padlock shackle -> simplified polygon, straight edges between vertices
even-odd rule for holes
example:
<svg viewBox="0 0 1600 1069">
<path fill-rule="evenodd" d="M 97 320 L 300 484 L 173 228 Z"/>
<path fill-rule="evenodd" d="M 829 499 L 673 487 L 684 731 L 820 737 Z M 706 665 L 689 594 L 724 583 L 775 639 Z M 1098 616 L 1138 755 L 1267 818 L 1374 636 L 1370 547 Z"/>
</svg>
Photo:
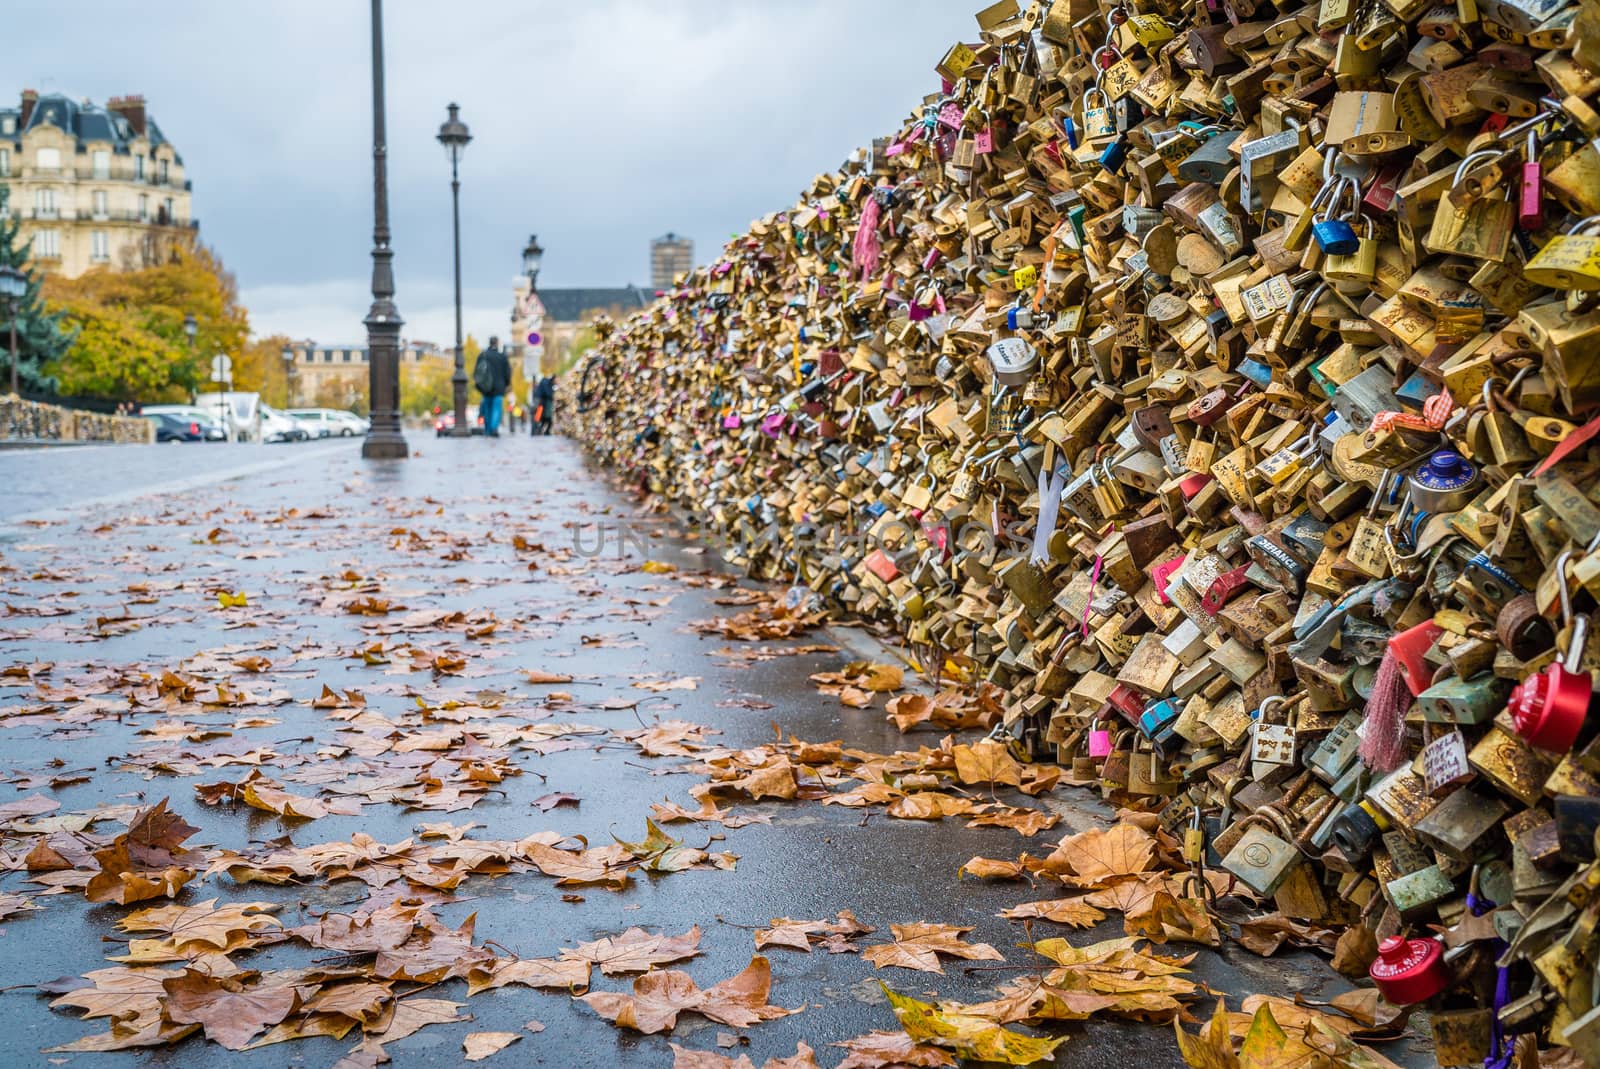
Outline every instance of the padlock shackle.
<svg viewBox="0 0 1600 1069">
<path fill-rule="evenodd" d="M 1492 158 L 1498 158 L 1505 153 L 1500 149 L 1480 149 L 1469 154 L 1461 160 L 1454 174 L 1452 185 L 1459 185 L 1463 180 L 1466 173 L 1475 162 L 1484 162 Z"/>
</svg>

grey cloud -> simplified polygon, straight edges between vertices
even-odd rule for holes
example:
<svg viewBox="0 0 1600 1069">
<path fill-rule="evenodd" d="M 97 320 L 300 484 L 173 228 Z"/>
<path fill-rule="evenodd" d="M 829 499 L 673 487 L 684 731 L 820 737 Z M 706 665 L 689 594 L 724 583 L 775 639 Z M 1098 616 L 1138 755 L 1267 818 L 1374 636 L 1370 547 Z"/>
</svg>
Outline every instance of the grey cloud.
<svg viewBox="0 0 1600 1069">
<path fill-rule="evenodd" d="M 411 335 L 448 342 L 450 259 L 448 165 L 433 135 L 453 99 L 476 137 L 463 160 L 463 269 L 473 308 L 469 329 L 481 334 L 503 327 L 522 243 L 536 231 L 547 251 L 541 283 L 552 286 L 647 283 L 647 241 L 668 229 L 690 235 L 703 261 L 752 218 L 789 203 L 810 178 L 893 126 L 938 82 L 931 66 L 950 41 L 975 38 L 971 0 L 770 0 L 737 4 L 692 0 L 567 2 L 389 0 L 386 6 L 391 190 L 400 304 Z M 254 4 L 168 0 L 137 20 L 113 0 L 54 0 L 12 10 L 0 49 L 0 66 L 17 80 L 0 94 L 31 86 L 95 98 L 140 91 L 189 166 L 202 233 L 236 273 L 258 330 L 354 339 L 361 334 L 370 241 L 370 107 L 366 4 L 353 0 L 276 0 Z"/>
</svg>

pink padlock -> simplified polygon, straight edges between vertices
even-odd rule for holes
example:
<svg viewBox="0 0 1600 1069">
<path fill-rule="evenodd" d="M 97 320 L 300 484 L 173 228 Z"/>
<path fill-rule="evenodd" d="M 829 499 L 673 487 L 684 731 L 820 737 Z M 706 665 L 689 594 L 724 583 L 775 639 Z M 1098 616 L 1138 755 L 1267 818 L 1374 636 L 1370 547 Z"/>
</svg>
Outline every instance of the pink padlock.
<svg viewBox="0 0 1600 1069">
<path fill-rule="evenodd" d="M 1090 758 L 1103 758 L 1109 756 L 1112 750 L 1111 734 L 1107 728 L 1099 726 L 1100 721 L 1093 721 L 1091 726 L 1088 738 L 1088 750 Z"/>
</svg>

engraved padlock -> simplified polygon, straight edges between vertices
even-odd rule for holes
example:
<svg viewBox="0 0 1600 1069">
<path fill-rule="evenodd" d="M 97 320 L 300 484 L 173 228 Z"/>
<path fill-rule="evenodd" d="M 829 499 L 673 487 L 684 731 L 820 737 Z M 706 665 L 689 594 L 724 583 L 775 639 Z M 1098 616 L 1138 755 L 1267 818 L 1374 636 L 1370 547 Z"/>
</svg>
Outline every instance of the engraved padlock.
<svg viewBox="0 0 1600 1069">
<path fill-rule="evenodd" d="M 1251 758 L 1254 763 L 1275 766 L 1290 766 L 1294 761 L 1296 745 L 1296 735 L 1293 727 L 1286 723 L 1281 724 L 1273 723 L 1268 719 L 1288 702 L 1282 695 L 1271 695 L 1263 701 L 1254 725 Z"/>
<path fill-rule="evenodd" d="M 1565 657 L 1519 683 L 1511 694 L 1507 707 L 1518 733 L 1532 745 L 1546 751 L 1564 754 L 1572 748 L 1583 726 L 1593 694 L 1592 676 L 1580 667 L 1586 646 L 1589 621 L 1587 615 L 1573 615 L 1565 570 L 1573 551 L 1562 552 L 1555 563 L 1562 619 L 1572 628 Z"/>
<path fill-rule="evenodd" d="M 1553 237 L 1529 260 L 1523 270 L 1523 277 L 1531 282 L 1561 290 L 1600 291 L 1600 234 L 1589 232 L 1600 226 L 1600 215 L 1593 215 L 1579 221 L 1564 234 Z"/>
<path fill-rule="evenodd" d="M 1240 824 L 1246 829 L 1223 859 L 1222 866 L 1259 895 L 1272 895 L 1280 888 L 1301 859 L 1301 855 L 1292 843 L 1268 830 L 1268 819 L 1258 814 L 1248 817 Z"/>
</svg>

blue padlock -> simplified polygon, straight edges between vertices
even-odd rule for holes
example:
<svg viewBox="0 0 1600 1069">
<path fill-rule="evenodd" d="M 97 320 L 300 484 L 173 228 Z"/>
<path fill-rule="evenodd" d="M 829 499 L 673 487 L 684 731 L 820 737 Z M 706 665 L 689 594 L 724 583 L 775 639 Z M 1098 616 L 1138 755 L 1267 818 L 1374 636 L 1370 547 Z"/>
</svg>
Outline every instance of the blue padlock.
<svg viewBox="0 0 1600 1069">
<path fill-rule="evenodd" d="M 1070 149 L 1075 150 L 1078 148 L 1078 139 L 1077 128 L 1071 117 L 1068 116 L 1063 119 L 1063 130 Z"/>
<path fill-rule="evenodd" d="M 1099 160 L 1099 164 L 1108 171 L 1115 172 L 1120 168 L 1126 157 L 1128 149 L 1128 140 L 1126 136 L 1122 135 L 1113 140 L 1103 151 Z"/>
<path fill-rule="evenodd" d="M 1352 255 L 1360 249 L 1359 235 L 1348 221 L 1340 218 L 1312 222 L 1312 235 L 1320 250 L 1327 255 Z"/>
</svg>

